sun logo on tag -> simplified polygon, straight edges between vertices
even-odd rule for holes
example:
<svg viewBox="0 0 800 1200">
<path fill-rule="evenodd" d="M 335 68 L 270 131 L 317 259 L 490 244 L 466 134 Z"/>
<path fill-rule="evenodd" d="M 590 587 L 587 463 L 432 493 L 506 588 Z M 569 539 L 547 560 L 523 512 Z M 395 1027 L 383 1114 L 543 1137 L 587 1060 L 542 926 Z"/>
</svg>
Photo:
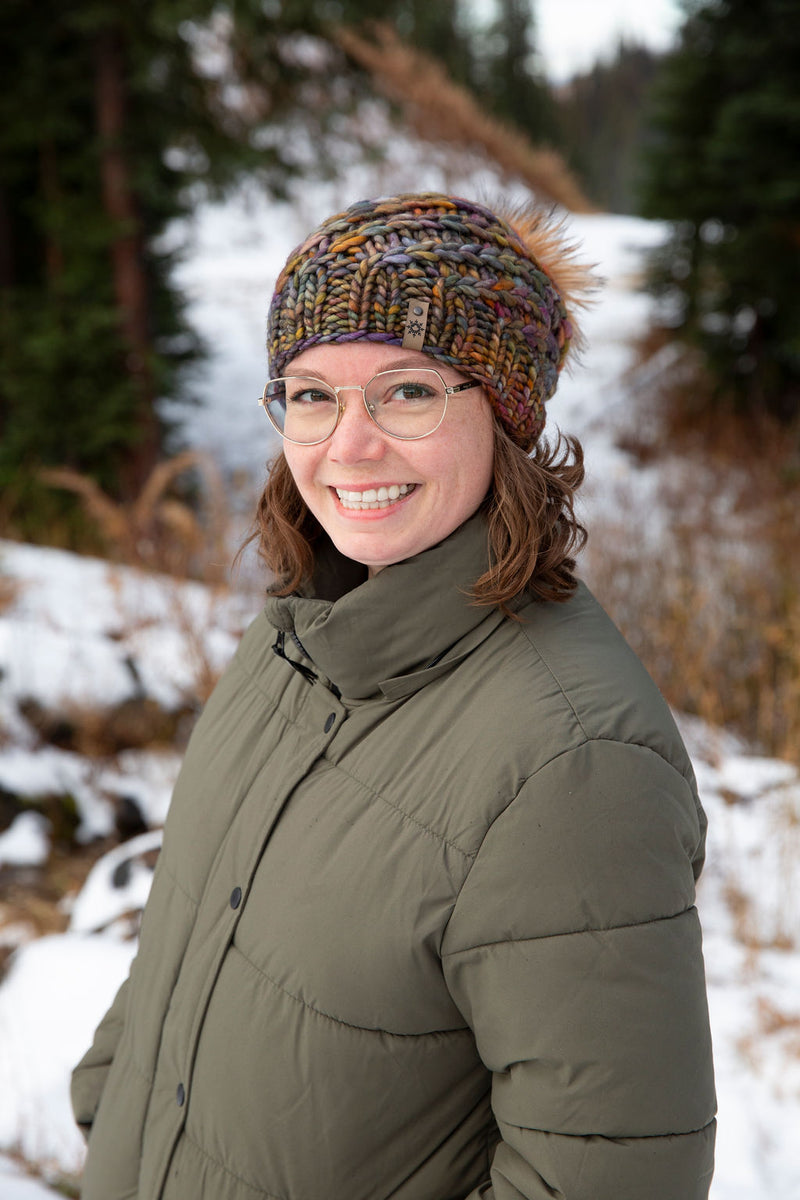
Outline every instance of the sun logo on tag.
<svg viewBox="0 0 800 1200">
<path fill-rule="evenodd" d="M 404 327 L 402 345 L 407 348 L 417 350 L 422 349 L 427 325 L 429 301 L 413 300 L 409 304 L 409 308 Z"/>
</svg>

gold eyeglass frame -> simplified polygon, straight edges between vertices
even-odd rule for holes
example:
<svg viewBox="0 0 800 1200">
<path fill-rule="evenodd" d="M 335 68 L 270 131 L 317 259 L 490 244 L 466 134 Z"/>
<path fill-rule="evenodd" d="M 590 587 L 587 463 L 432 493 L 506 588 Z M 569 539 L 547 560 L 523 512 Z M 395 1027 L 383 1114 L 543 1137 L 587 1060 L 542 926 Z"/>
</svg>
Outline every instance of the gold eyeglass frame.
<svg viewBox="0 0 800 1200">
<path fill-rule="evenodd" d="M 374 413 L 374 407 L 367 402 L 366 391 L 375 380 L 389 374 L 402 374 L 405 368 L 393 368 L 379 372 L 372 376 L 365 385 L 331 385 L 310 375 L 276 377 L 267 381 L 258 402 L 265 412 L 271 424 L 283 439 L 296 445 L 307 446 L 319 445 L 332 437 L 345 412 L 345 406 L 340 397 L 339 392 L 357 390 L 361 392 L 366 411 L 378 429 L 387 436 L 403 441 L 420 440 L 435 433 L 441 425 L 447 412 L 447 406 L 450 395 L 479 386 L 476 381 L 469 381 L 456 385 L 447 385 L 444 379 L 435 368 L 413 368 L 415 373 L 428 373 L 436 375 L 445 392 L 444 405 L 440 418 L 434 428 L 423 434 L 408 436 L 392 433 L 379 424 Z M 266 395 L 268 387 L 279 380 L 288 381 L 294 379 L 308 379 L 319 383 L 320 387 L 334 394 L 338 409 L 334 425 L 324 437 L 311 442 L 301 442 L 287 436 L 278 426 L 269 409 Z"/>
</svg>

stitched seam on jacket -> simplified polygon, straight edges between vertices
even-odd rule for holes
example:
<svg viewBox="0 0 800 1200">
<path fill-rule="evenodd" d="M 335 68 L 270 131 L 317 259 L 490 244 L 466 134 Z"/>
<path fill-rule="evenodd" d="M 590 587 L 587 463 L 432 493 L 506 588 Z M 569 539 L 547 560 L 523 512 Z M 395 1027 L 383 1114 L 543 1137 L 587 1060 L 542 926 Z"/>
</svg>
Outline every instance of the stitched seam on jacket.
<svg viewBox="0 0 800 1200">
<path fill-rule="evenodd" d="M 168 861 L 164 857 L 163 861 L 159 855 L 159 861 L 162 871 L 168 876 L 175 886 L 190 903 L 195 909 L 199 908 L 200 901 L 189 894 L 169 867 Z"/>
<path fill-rule="evenodd" d="M 237 671 L 244 677 L 246 683 L 250 685 L 267 704 L 272 713 L 280 715 L 286 724 L 298 729 L 307 735 L 308 727 L 301 726 L 297 720 L 282 707 L 283 694 L 288 691 L 288 687 L 283 689 L 278 700 L 261 686 L 260 676 L 251 674 L 249 670 L 236 656 L 231 661 L 228 670 Z M 291 676 L 287 680 L 288 684 L 298 678 L 297 673 L 291 670 Z M 299 706 L 301 710 L 306 706 L 301 699 Z M 265 712 L 262 716 L 268 716 Z"/>
<path fill-rule="evenodd" d="M 283 693 L 289 690 L 288 686 L 282 690 L 280 697 L 277 699 L 261 685 L 260 676 L 253 675 L 242 662 L 233 659 L 230 665 L 243 675 L 248 683 L 265 699 L 273 712 L 281 715 L 286 723 L 298 728 L 298 722 L 282 706 Z M 292 670 L 291 675 L 287 676 L 287 684 L 298 678 L 296 671 Z M 299 706 L 302 710 L 305 706 L 301 699 Z"/>
<path fill-rule="evenodd" d="M 541 1133 L 547 1136 L 555 1136 L 583 1140 L 590 1137 L 610 1142 L 629 1141 L 643 1141 L 679 1138 L 680 1137 L 692 1137 L 704 1132 L 716 1123 L 716 1115 L 699 1128 L 678 1132 L 669 1132 L 657 1134 L 631 1134 L 607 1135 L 594 1132 L 580 1133 L 570 1133 L 557 1130 L 550 1130 L 529 1126 L 522 1126 L 505 1120 L 503 1124 L 523 1132 Z"/>
<path fill-rule="evenodd" d="M 154 1076 L 152 1077 L 147 1073 L 138 1061 L 132 1046 L 129 1056 L 129 1063 L 142 1080 L 148 1087 L 152 1088 L 154 1081 Z"/>
<path fill-rule="evenodd" d="M 91 1065 L 80 1069 L 81 1071 L 101 1069 L 109 1071 L 115 1062 L 125 1057 L 128 1063 L 144 1083 L 151 1089 L 155 1077 L 150 1075 L 139 1061 L 136 1050 L 136 1034 L 131 1020 L 123 1020 L 120 1036 L 112 1057 L 110 1061 Z"/>
<path fill-rule="evenodd" d="M 362 780 L 328 757 L 326 753 L 323 757 L 330 767 L 356 783 L 375 799 L 381 802 L 395 812 L 403 819 L 415 826 L 425 834 L 454 850 L 465 858 L 471 861 L 475 858 L 477 851 L 467 851 L 443 835 L 431 828 L 399 806 L 388 799 L 381 793 L 376 791 Z"/>
<path fill-rule="evenodd" d="M 473 859 L 476 852 L 466 850 L 422 822 L 372 788 L 362 780 L 328 757 L 327 751 L 320 755 L 331 767 L 362 787 L 369 795 L 378 800 L 429 836 L 452 849 L 469 860 Z M 273 709 L 281 715 L 290 726 L 303 732 L 303 728 L 296 719 L 282 708 L 280 702 L 270 697 L 270 703 Z M 267 695 L 259 685 L 257 681 L 240 662 L 233 660 L 233 664 L 262 695 Z"/>
<path fill-rule="evenodd" d="M 520 624 L 520 631 L 536 654 L 544 667 L 550 675 L 573 714 L 577 723 L 588 741 L 609 741 L 621 744 L 639 745 L 655 754 L 678 774 L 681 779 L 689 786 L 689 782 L 686 777 L 670 760 L 653 747 L 636 742 L 626 742 L 612 736 L 599 734 L 590 734 L 586 729 L 575 707 L 569 694 L 543 653 L 533 636 L 529 627 Z"/>
<path fill-rule="evenodd" d="M 254 689 L 263 697 L 267 700 L 270 707 L 277 710 L 281 707 L 278 702 L 273 695 L 269 693 L 261 686 L 259 677 L 255 675 L 245 666 L 243 662 L 235 656 L 230 663 L 230 670 L 240 672 Z"/>
<path fill-rule="evenodd" d="M 436 1030 L 417 1033 L 400 1033 L 384 1029 L 356 1025 L 317 1008 L 293 993 L 259 967 L 233 943 L 229 949 L 234 951 L 250 966 L 252 970 L 276 989 L 315 1015 L 324 1019 L 358 1032 L 381 1035 L 401 1039 L 419 1039 L 468 1034 L 472 1037 L 472 1031 L 468 1026 L 447 1030 Z"/>
<path fill-rule="evenodd" d="M 519 797 L 524 788 L 545 770 L 564 756 L 574 753 L 596 743 L 605 743 L 628 747 L 632 746 L 652 753 L 673 770 L 683 785 L 691 791 L 688 781 L 677 768 L 651 747 L 640 742 L 624 741 L 618 738 L 606 737 L 587 738 L 574 746 L 568 747 L 554 755 L 521 781 L 515 793 L 499 811 L 487 826 L 477 850 L 469 855 L 471 859 L 470 867 L 458 890 L 451 912 L 442 931 L 439 943 L 440 953 L 461 896 L 470 878 L 473 867 L 487 838 L 495 823 L 502 818 Z M 697 812 L 697 802 L 692 794 L 694 808 Z"/>
<path fill-rule="evenodd" d="M 518 627 L 528 643 L 538 656 L 539 660 L 550 675 L 570 709 L 585 737 L 589 740 L 590 736 L 586 729 L 565 688 L 547 660 L 531 634 L 529 628 L 522 624 Z"/>
<path fill-rule="evenodd" d="M 522 780 L 517 790 L 504 807 L 499 811 L 488 825 L 477 851 L 470 857 L 477 858 L 483 843 L 495 824 L 517 800 L 525 787 L 536 779 L 545 770 L 564 757 L 596 744 L 607 744 L 622 747 L 633 747 L 653 754 L 673 771 L 684 787 L 689 790 L 695 809 L 696 802 L 687 779 L 677 768 L 649 745 L 641 742 L 624 740 L 609 736 L 587 737 L 585 741 L 566 748 L 544 762 L 533 772 Z"/>
<path fill-rule="evenodd" d="M 700 827 L 702 841 L 702 831 L 704 820 L 704 813 L 696 790 L 692 788 L 689 780 L 674 764 L 651 745 L 634 740 L 625 740 L 607 735 L 596 735 L 577 745 L 566 749 L 540 765 L 537 770 L 524 780 L 508 805 L 498 813 L 486 830 L 485 837 L 497 819 L 513 804 L 527 783 L 535 779 L 538 774 L 564 755 L 572 753 L 588 745 L 601 744 L 634 747 L 654 755 L 674 773 L 684 788 L 688 790 Z M 693 856 L 696 851 L 699 843 L 694 845 Z"/>
<path fill-rule="evenodd" d="M 210 1153 L 189 1133 L 188 1129 L 184 1128 L 183 1135 L 206 1159 L 232 1178 L 243 1184 L 259 1195 L 266 1197 L 270 1200 L 283 1200 L 283 1198 L 274 1193 L 265 1190 L 231 1169 Z"/>
<path fill-rule="evenodd" d="M 600 935 L 630 929 L 643 928 L 673 920 L 696 911 L 696 905 L 662 917 L 657 917 L 642 921 L 597 928 L 595 927 L 536 935 L 529 937 L 509 938 L 477 944 L 442 953 L 442 958 L 449 958 L 460 954 L 469 953 L 475 950 L 498 946 L 550 940 L 556 938 L 581 936 L 587 934 Z"/>
</svg>

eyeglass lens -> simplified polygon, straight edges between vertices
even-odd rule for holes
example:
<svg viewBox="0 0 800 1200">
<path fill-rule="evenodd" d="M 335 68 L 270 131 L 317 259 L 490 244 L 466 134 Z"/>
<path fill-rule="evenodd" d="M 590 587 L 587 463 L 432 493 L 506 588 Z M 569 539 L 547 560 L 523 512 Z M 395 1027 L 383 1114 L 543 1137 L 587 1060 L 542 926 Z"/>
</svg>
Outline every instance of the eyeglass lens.
<svg viewBox="0 0 800 1200">
<path fill-rule="evenodd" d="M 370 416 L 381 429 L 392 436 L 409 440 L 426 436 L 434 431 L 442 421 L 447 401 L 446 385 L 437 372 L 431 369 L 390 370 L 376 374 L 364 387 L 364 397 Z M 339 415 L 339 402 L 332 388 L 315 378 L 298 376 L 270 380 L 265 389 L 263 403 L 273 424 L 287 439 L 302 444 L 311 444 L 325 440 L 335 429 Z"/>
</svg>

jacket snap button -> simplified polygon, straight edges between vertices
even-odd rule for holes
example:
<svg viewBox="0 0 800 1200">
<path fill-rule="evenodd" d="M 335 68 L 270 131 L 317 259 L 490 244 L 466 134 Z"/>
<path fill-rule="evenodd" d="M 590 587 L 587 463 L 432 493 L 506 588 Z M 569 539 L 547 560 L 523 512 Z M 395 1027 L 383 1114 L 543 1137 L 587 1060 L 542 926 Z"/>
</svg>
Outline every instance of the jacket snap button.
<svg viewBox="0 0 800 1200">
<path fill-rule="evenodd" d="M 240 905 L 242 897 L 242 892 L 241 888 L 237 886 L 233 890 L 230 896 L 230 905 L 232 909 L 236 910 Z"/>
<path fill-rule="evenodd" d="M 336 713 L 331 713 L 327 718 L 324 727 L 324 732 L 328 733 L 334 724 L 336 719 Z"/>
<path fill-rule="evenodd" d="M 185 1089 L 183 1084 L 179 1083 L 176 1093 L 176 1099 L 178 1107 L 182 1107 L 185 1101 Z"/>
</svg>

